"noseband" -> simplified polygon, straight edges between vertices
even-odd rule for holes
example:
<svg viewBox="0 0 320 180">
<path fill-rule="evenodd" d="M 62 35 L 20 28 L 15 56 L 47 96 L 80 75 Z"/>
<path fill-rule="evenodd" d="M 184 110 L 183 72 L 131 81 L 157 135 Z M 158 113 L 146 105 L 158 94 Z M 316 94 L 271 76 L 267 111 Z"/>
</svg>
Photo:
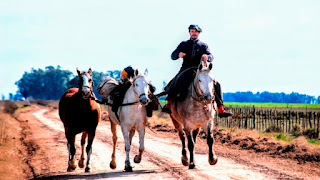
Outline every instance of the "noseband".
<svg viewBox="0 0 320 180">
<path fill-rule="evenodd" d="M 82 85 L 82 88 L 81 89 L 83 88 L 84 87 L 88 88 L 90 91 L 90 96 L 89 94 L 88 99 L 96 100 L 94 99 L 96 99 L 91 87 L 86 85 Z M 81 91 L 82 95 L 83 94 L 85 93 L 81 90 Z M 93 82 L 92 80 L 92 84 L 93 86 Z M 80 88 L 79 89 L 80 91 Z"/>
<path fill-rule="evenodd" d="M 192 82 L 192 86 L 193 90 L 191 96 L 194 100 L 201 102 L 204 101 L 204 94 L 200 95 L 198 92 L 196 86 L 195 88 L 195 84 L 196 83 Z M 194 93 L 195 91 L 196 96 L 195 98 L 193 91 Z"/>
<path fill-rule="evenodd" d="M 200 104 L 205 104 L 205 100 L 206 101 L 204 97 L 204 96 L 203 92 L 201 95 L 197 90 L 197 89 L 195 85 L 195 84 L 194 80 L 192 83 L 192 87 L 193 89 L 191 95 L 192 98 L 196 101 L 202 103 Z M 209 102 L 211 102 L 211 103 L 215 100 L 213 100 Z M 195 96 L 194 94 L 195 91 Z"/>
<path fill-rule="evenodd" d="M 139 95 L 135 90 L 136 89 L 133 89 L 134 93 L 139 97 L 139 99 L 143 96 L 147 96 L 145 95 L 147 94 L 143 93 Z M 135 87 L 135 83 L 136 79 L 140 78 L 138 77 L 144 77 L 140 75 L 141 76 L 136 77 L 133 81 L 132 85 Z"/>
</svg>

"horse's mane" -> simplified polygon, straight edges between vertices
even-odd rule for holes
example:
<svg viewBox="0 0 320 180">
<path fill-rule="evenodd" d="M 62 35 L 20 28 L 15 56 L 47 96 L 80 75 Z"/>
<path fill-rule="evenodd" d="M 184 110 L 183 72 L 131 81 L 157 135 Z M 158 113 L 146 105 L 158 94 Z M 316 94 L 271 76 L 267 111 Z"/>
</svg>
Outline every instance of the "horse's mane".
<svg viewBox="0 0 320 180">
<path fill-rule="evenodd" d="M 139 73 L 137 76 L 134 76 L 136 77 L 132 79 L 133 84 L 134 83 L 136 79 L 137 79 L 141 77 L 145 77 L 147 82 L 149 83 L 149 81 L 144 74 Z"/>
</svg>

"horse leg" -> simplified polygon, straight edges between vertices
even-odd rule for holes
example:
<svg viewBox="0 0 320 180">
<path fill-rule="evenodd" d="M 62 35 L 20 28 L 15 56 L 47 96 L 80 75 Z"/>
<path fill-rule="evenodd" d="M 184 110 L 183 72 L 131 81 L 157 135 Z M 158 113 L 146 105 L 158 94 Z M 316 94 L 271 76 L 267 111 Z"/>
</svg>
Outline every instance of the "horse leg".
<svg viewBox="0 0 320 180">
<path fill-rule="evenodd" d="M 207 142 L 209 150 L 209 154 L 208 161 L 210 165 L 215 165 L 217 163 L 218 159 L 213 149 L 214 138 L 213 137 L 213 121 L 209 122 L 209 123 L 207 127 Z"/>
<path fill-rule="evenodd" d="M 68 163 L 68 167 L 67 171 L 70 172 L 76 169 L 75 156 L 76 151 L 75 144 L 75 135 L 69 135 L 67 136 L 68 146 L 69 156 Z"/>
<path fill-rule="evenodd" d="M 81 144 L 81 156 L 79 161 L 78 164 L 79 167 L 82 168 L 84 167 L 85 153 L 85 141 L 88 135 L 86 132 L 84 132 L 82 133 Z"/>
<path fill-rule="evenodd" d="M 117 124 L 110 119 L 111 126 L 111 130 L 113 135 L 113 152 L 111 157 L 112 159 L 110 163 L 110 167 L 111 169 L 115 169 L 117 166 L 115 159 L 116 161 L 116 154 L 115 156 L 116 152 L 117 136 Z"/>
<path fill-rule="evenodd" d="M 194 159 L 194 140 L 193 135 L 191 130 L 186 130 L 186 132 L 188 140 L 188 147 L 190 155 L 189 169 L 193 169 L 195 168 Z"/>
<path fill-rule="evenodd" d="M 197 129 L 193 131 L 193 135 L 194 145 L 196 142 L 196 138 L 199 133 L 200 129 L 201 128 L 197 128 Z"/>
<path fill-rule="evenodd" d="M 182 163 L 184 166 L 188 166 L 189 165 L 188 160 L 188 158 L 186 154 L 185 136 L 185 133 L 183 129 L 181 124 L 178 122 L 170 115 L 175 128 L 178 131 L 180 139 L 182 143 L 182 155 L 181 159 Z"/>
<path fill-rule="evenodd" d="M 132 166 L 130 164 L 130 145 L 131 147 L 130 143 L 129 132 L 130 128 L 128 127 L 121 126 L 124 139 L 125 143 L 126 158 L 125 163 L 125 169 L 123 169 L 127 172 L 132 172 L 133 170 L 132 171 Z"/>
<path fill-rule="evenodd" d="M 94 132 L 88 133 L 88 143 L 86 148 L 87 156 L 87 161 L 86 165 L 85 172 L 90 172 L 90 158 L 92 151 L 92 145 L 95 135 L 95 130 L 92 131 Z"/>
<path fill-rule="evenodd" d="M 134 159 L 135 164 L 136 163 L 140 163 L 142 158 L 142 155 L 144 151 L 144 142 L 145 132 L 145 128 L 144 126 L 140 128 L 139 131 L 139 145 L 140 143 L 139 151 L 139 155 L 136 155 Z"/>
<path fill-rule="evenodd" d="M 135 133 L 135 129 L 131 129 L 129 134 L 130 146 L 132 143 L 132 139 Z"/>
</svg>

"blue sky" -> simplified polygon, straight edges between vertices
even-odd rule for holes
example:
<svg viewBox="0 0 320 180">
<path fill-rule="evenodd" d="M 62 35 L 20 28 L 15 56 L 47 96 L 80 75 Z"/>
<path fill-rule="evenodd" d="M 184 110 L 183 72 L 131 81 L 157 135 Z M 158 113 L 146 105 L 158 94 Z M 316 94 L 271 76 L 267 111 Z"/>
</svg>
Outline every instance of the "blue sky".
<svg viewBox="0 0 320 180">
<path fill-rule="evenodd" d="M 143 71 L 147 67 L 149 71 L 149 78 L 157 88 L 157 92 L 161 91 L 163 81 L 169 81 L 178 71 L 182 63 L 181 59 L 173 62 L 170 58 L 171 53 L 181 41 L 189 38 L 188 29 L 189 24 L 198 24 L 203 30 L 199 38 L 208 44 L 215 58 L 213 74 L 220 81 L 224 92 L 248 91 L 255 92 L 259 91 L 282 92 L 288 93 L 295 92 L 316 96 L 320 95 L 320 19 L 320 1 L 314 0 L 299 1 L 295 0 L 225 0 L 200 0 L 196 1 L 182 0 L 124 0 L 120 1 L 98 0 L 91 1 L 71 0 L 67 1 L 61 0 L 48 1 L 42 0 L 0 0 L 0 94 L 6 95 L 10 92 L 16 93 L 17 87 L 13 84 L 20 79 L 25 71 L 30 72 L 32 67 L 42 69 L 50 65 L 55 66 L 60 65 L 62 69 L 70 70 L 76 75 L 76 67 L 82 70 L 87 70 L 90 66 L 94 71 L 104 72 L 111 70 L 122 69 L 129 64 Z"/>
</svg>

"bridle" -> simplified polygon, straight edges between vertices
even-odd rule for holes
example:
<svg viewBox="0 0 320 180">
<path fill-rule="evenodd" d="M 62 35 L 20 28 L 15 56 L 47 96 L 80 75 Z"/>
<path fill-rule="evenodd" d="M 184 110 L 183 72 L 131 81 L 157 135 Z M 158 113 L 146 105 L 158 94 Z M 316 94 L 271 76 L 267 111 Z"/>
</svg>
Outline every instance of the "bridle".
<svg viewBox="0 0 320 180">
<path fill-rule="evenodd" d="M 135 82 L 138 78 L 143 77 L 145 76 L 139 75 L 137 76 L 133 79 L 132 87 L 133 86 L 134 87 L 133 90 L 135 94 L 139 97 L 139 100 L 142 96 L 146 96 L 146 93 L 143 93 L 139 95 L 135 90 L 136 84 L 135 86 Z M 139 102 L 138 100 L 137 103 Z"/>
<path fill-rule="evenodd" d="M 83 87 L 85 87 L 89 89 L 90 91 L 89 93 L 91 94 L 86 98 L 85 98 L 82 96 L 83 99 L 90 99 L 95 100 L 96 98 L 93 92 L 93 88 L 92 87 L 94 83 L 92 79 L 92 83 L 91 81 L 92 86 L 91 87 L 87 85 L 83 85 L 83 77 L 80 78 L 80 75 L 78 81 L 79 87 L 79 91 L 81 86 L 81 94 L 85 94 L 84 93 L 82 90 Z M 79 81 L 80 83 L 82 79 L 82 84 L 80 87 L 80 85 Z M 81 76 L 83 75 L 82 73 Z"/>
<path fill-rule="evenodd" d="M 198 89 L 195 84 L 197 76 L 196 76 L 192 83 L 192 88 L 191 97 L 196 101 L 202 104 L 203 105 L 205 105 L 209 103 L 205 103 L 204 93 L 200 93 L 199 94 Z M 211 102 L 212 103 L 214 100 L 211 101 Z"/>
</svg>

